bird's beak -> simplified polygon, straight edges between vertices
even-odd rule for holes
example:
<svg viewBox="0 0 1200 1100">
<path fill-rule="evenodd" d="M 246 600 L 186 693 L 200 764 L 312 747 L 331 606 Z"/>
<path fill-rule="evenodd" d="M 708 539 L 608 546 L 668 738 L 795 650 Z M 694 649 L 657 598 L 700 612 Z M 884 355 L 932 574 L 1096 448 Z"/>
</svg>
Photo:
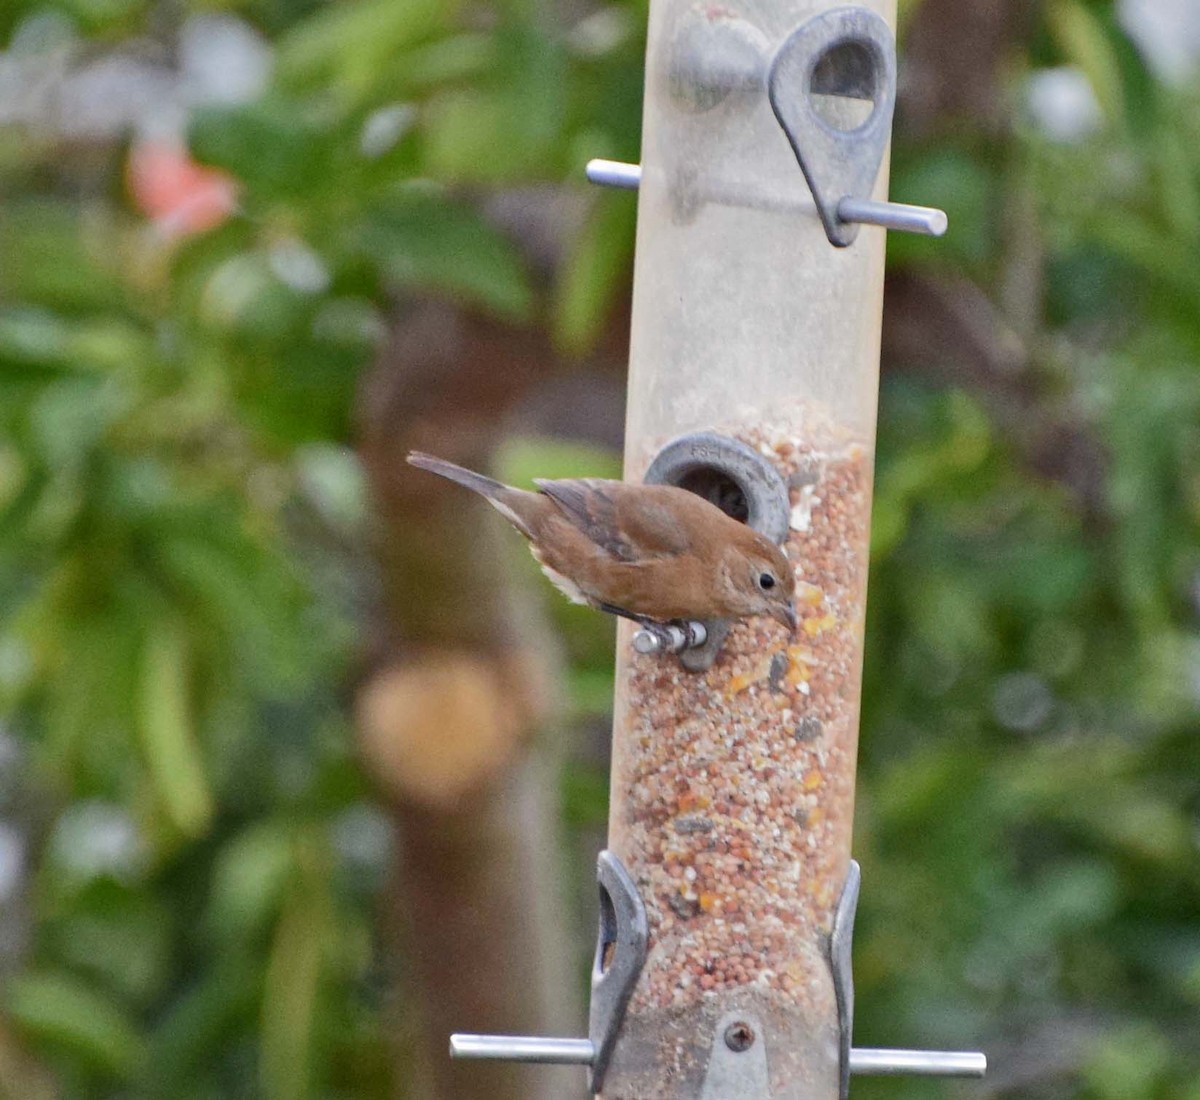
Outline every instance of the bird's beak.
<svg viewBox="0 0 1200 1100">
<path fill-rule="evenodd" d="M 789 601 L 786 605 L 774 607 L 771 612 L 771 615 L 788 628 L 789 632 L 794 636 L 797 630 L 797 615 L 793 604 Z"/>
</svg>

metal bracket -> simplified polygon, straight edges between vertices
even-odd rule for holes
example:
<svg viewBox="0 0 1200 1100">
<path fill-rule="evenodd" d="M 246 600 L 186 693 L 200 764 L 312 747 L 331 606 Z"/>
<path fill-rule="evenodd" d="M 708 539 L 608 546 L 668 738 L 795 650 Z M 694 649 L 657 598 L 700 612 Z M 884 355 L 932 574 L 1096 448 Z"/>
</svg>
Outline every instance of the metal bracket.
<svg viewBox="0 0 1200 1100">
<path fill-rule="evenodd" d="M 851 859 L 845 884 L 836 909 L 829 944 L 829 959 L 838 1009 L 840 1061 L 839 1087 L 841 1100 L 848 1100 L 850 1076 L 869 1075 L 908 1075 L 981 1078 L 986 1074 L 987 1060 L 984 1054 L 976 1052 L 923 1051 L 897 1049 L 854 1048 L 852 1044 L 854 993 L 852 962 L 852 944 L 855 919 L 861 884 L 861 870 L 857 861 Z"/>
<path fill-rule="evenodd" d="M 770 1090 L 767 1059 L 763 1027 L 756 1018 L 742 1011 L 733 1011 L 722 1017 L 717 1024 L 707 1070 L 699 1100 L 770 1100 Z"/>
<path fill-rule="evenodd" d="M 629 999 L 645 961 L 648 947 L 648 924 L 645 909 L 634 881 L 612 851 L 600 851 L 597 864 L 600 905 L 598 942 L 592 971 L 588 1039 L 572 1038 L 454 1034 L 450 1036 L 450 1056 L 457 1059 L 511 1061 L 515 1062 L 588 1065 L 590 1093 L 600 1093 Z"/>
<path fill-rule="evenodd" d="M 592 979 L 592 995 L 588 1038 L 572 1038 L 455 1034 L 450 1037 L 450 1056 L 457 1059 L 496 1060 L 527 1063 L 572 1064 L 590 1067 L 589 1085 L 593 1094 L 600 1093 L 630 997 L 645 961 L 648 943 L 646 912 L 634 882 L 616 856 L 605 850 L 597 857 L 601 901 L 600 928 Z M 861 877 L 857 863 L 852 861 L 835 917 L 830 940 L 830 962 L 837 999 L 841 1043 L 840 1082 L 842 1100 L 847 1098 L 850 1075 L 914 1075 L 948 1077 L 983 1077 L 987 1061 L 982 1053 L 852 1048 L 853 982 L 850 960 L 853 925 Z M 755 1017 L 742 1011 L 732 1011 L 719 1021 L 700 1100 L 770 1100 L 763 1026 Z"/>
<path fill-rule="evenodd" d="M 599 932 L 591 979 L 591 995 L 589 1017 L 589 1038 L 595 1051 L 591 1069 L 590 1086 L 593 1093 L 600 1093 L 625 1010 L 646 958 L 648 943 L 648 922 L 644 906 L 634 882 L 617 857 L 605 849 L 598 856 L 597 867 L 600 901 Z"/>
<path fill-rule="evenodd" d="M 895 103 L 896 63 L 894 40 L 886 20 L 866 8 L 848 7 L 826 11 L 810 19 L 787 37 L 772 59 L 767 78 L 768 98 L 810 187 L 828 239 L 838 248 L 851 244 L 857 236 L 859 215 L 898 204 L 876 204 L 869 199 L 889 140 Z M 941 232 L 945 229 L 945 214 L 941 214 Z"/>
<path fill-rule="evenodd" d="M 894 36 L 884 18 L 864 7 L 842 7 L 820 13 L 789 34 L 766 66 L 766 94 L 809 186 L 827 238 L 836 247 L 847 247 L 856 239 L 860 223 L 934 236 L 943 236 L 949 224 L 945 213 L 938 209 L 875 200 L 870 197 L 889 141 L 896 96 L 896 60 Z M 697 102 L 702 109 L 718 102 L 734 90 L 755 91 L 762 86 L 753 54 L 760 47 L 748 24 L 724 18 L 703 31 L 695 28 L 688 42 L 706 45 L 688 52 L 691 83 L 703 92 Z M 634 190 L 640 186 L 640 165 L 592 159 L 585 170 L 589 181 Z M 710 200 L 770 208 L 775 204 L 759 195 L 739 194 L 732 196 L 710 196 Z"/>
<path fill-rule="evenodd" d="M 839 1033 L 840 1099 L 848 1100 L 849 1086 L 854 1004 L 854 991 L 852 961 L 852 944 L 854 925 L 861 884 L 861 871 L 858 862 L 851 859 L 846 880 L 835 913 L 829 946 L 830 962 L 838 1011 Z"/>
<path fill-rule="evenodd" d="M 450 1038 L 450 1056 L 462 1060 L 498 1060 L 518 1063 L 591 1065 L 595 1058 L 595 1046 L 589 1039 L 480 1035 L 455 1033 Z M 985 1075 L 987 1062 L 984 1054 L 972 1052 L 949 1052 L 894 1049 L 854 1048 L 850 1051 L 849 1070 L 850 1076 L 868 1076 L 875 1075 L 980 1078 Z"/>
<path fill-rule="evenodd" d="M 751 447 L 735 439 L 712 432 L 694 432 L 669 441 L 652 460 L 644 479 L 647 484 L 666 484 L 685 488 L 697 493 L 781 545 L 788 535 L 790 517 L 788 488 L 779 472 Z M 713 664 L 732 623 L 725 620 L 714 620 L 688 624 L 688 637 L 682 645 L 664 644 L 649 628 L 636 633 L 633 646 L 640 652 L 677 652 L 682 665 L 690 671 L 705 671 Z"/>
</svg>

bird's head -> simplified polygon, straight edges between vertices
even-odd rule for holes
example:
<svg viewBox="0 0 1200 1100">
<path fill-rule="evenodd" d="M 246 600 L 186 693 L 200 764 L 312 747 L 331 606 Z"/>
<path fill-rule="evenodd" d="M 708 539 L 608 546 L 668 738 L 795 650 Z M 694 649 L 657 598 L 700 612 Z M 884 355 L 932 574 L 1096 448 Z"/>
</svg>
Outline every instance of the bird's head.
<svg viewBox="0 0 1200 1100">
<path fill-rule="evenodd" d="M 732 611 L 739 617 L 767 614 L 795 633 L 797 623 L 794 605 L 795 578 L 792 566 L 780 547 L 747 526 L 737 542 L 728 548 L 723 562 L 722 579 Z"/>
</svg>

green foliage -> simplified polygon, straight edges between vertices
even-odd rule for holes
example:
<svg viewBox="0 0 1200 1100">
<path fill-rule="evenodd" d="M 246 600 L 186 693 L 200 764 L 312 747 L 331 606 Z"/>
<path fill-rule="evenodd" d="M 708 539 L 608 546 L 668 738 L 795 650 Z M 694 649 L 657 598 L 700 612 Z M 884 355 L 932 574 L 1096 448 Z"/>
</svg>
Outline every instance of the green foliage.
<svg viewBox="0 0 1200 1100">
<path fill-rule="evenodd" d="M 499 238 L 482 232 L 479 220 L 465 209 L 452 208 L 427 189 L 416 190 L 400 196 L 386 209 L 378 210 L 364 229 L 360 245 L 363 255 L 379 266 L 395 289 L 425 288 L 453 294 L 509 320 L 517 321 L 529 318 L 533 298 L 520 266 L 510 247 Z"/>
<path fill-rule="evenodd" d="M 632 205 L 601 198 L 562 288 L 539 303 L 519 250 L 482 215 L 473 188 L 501 181 L 581 179 L 583 150 L 635 150 L 644 10 L 613 5 L 608 36 L 575 45 L 528 5 L 507 5 L 486 22 L 441 0 L 383 0 L 340 4 L 255 0 L 219 6 L 246 14 L 272 37 L 273 78 L 259 99 L 194 109 L 188 136 L 192 156 L 235 181 L 236 209 L 202 231 L 176 236 L 148 225 L 121 147 L 99 142 L 80 168 L 67 142 L 0 127 L 0 646 L 0 712 L 24 744 L 23 786 L 41 792 L 43 843 L 32 861 L 33 940 L 20 972 L 0 995 L 0 1094 L 33 1095 L 41 1086 L 4 1061 L 14 1039 L 52 1069 L 63 1096 L 302 1097 L 395 1095 L 399 1085 L 381 1008 L 372 916 L 390 833 L 353 761 L 339 697 L 354 648 L 358 549 L 365 541 L 363 479 L 347 443 L 357 377 L 379 350 L 396 297 L 434 291 L 510 322 L 557 315 L 565 346 L 582 351 L 596 332 L 633 244 Z M 36 59 L 51 38 L 71 58 L 174 37 L 180 20 L 207 5 L 77 1 L 51 9 L 24 0 L 0 13 L 0 37 Z M 606 635 L 578 647 L 606 662 Z"/>
<path fill-rule="evenodd" d="M 563 266 L 554 310 L 555 334 L 558 345 L 568 352 L 577 352 L 589 347 L 595 342 L 610 311 L 619 281 L 631 262 L 637 204 L 629 194 L 600 193 L 593 203 L 584 226 Z"/>
<path fill-rule="evenodd" d="M 1108 122 L 1093 138 L 1075 145 L 1051 145 L 1030 131 L 1014 143 L 1000 179 L 1035 196 L 1034 222 L 1007 227 L 1035 242 L 1043 261 L 1044 313 L 1030 339 L 1031 373 L 1095 450 L 1082 454 L 1078 437 L 1060 434 L 1060 465 L 1094 463 L 1102 495 L 1099 509 L 1032 472 L 1014 439 L 985 413 L 997 399 L 897 378 L 885 388 L 881 409 L 857 847 L 865 875 L 857 944 L 859 1041 L 967 1045 L 991 1036 L 1018 1077 L 1029 1051 L 1054 1050 L 1043 1071 L 1011 1095 L 1190 1097 L 1197 1065 L 1187 1036 L 1200 1018 L 1191 976 L 1200 958 L 1200 883 L 1195 856 L 1195 815 L 1200 804 L 1200 758 L 1196 746 L 1197 425 L 1200 421 L 1199 324 L 1193 307 L 1200 265 L 1195 254 L 1196 89 L 1158 87 L 1140 69 L 1130 76 L 1130 51 L 1105 9 L 1073 2 L 1049 7 L 1047 60 L 1076 62 L 1091 78 Z M 985 289 L 1005 284 L 1006 242 L 1001 235 L 978 256 Z M 863 1096 L 930 1096 L 929 1088 L 863 1083 Z M 1001 227 L 977 217 L 967 227 L 973 250 Z M 986 181 L 990 157 L 962 170 Z M 1134 115 L 1150 122 L 1136 134 L 1128 123 Z M 922 263 L 929 252 L 902 252 Z"/>
<path fill-rule="evenodd" d="M 49 1047 L 59 1047 L 72 1057 L 109 1078 L 127 1079 L 144 1060 L 144 1046 L 133 1024 L 109 998 L 99 995 L 71 976 L 28 972 L 16 978 L 8 993 L 7 1008 L 17 1025 Z"/>
</svg>

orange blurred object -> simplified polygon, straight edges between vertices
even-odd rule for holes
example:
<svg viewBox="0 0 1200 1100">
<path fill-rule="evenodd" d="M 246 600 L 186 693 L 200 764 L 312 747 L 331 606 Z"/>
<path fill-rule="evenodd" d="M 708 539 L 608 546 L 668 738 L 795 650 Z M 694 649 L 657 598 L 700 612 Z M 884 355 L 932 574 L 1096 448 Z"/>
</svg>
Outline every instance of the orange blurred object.
<svg viewBox="0 0 1200 1100">
<path fill-rule="evenodd" d="M 128 186 L 136 207 L 155 223 L 156 228 L 166 236 L 177 237 L 206 231 L 220 225 L 236 207 L 236 180 L 223 171 L 198 164 L 181 145 L 153 140 L 136 146 L 131 150 L 127 171 Z"/>
</svg>

